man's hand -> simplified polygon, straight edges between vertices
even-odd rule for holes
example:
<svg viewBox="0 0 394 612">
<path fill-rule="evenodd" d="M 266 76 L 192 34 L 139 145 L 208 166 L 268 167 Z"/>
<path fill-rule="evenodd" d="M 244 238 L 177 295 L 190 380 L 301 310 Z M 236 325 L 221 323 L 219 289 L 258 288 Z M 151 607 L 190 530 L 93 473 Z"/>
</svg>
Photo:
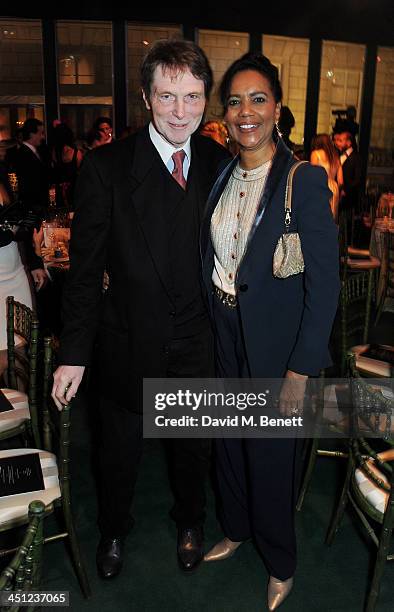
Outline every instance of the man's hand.
<svg viewBox="0 0 394 612">
<path fill-rule="evenodd" d="M 279 400 L 279 412 L 285 416 L 302 416 L 304 399 L 306 384 L 308 377 L 304 375 L 288 370 L 283 384 L 281 390 Z"/>
<path fill-rule="evenodd" d="M 109 281 L 109 276 L 106 270 L 104 270 L 103 283 L 103 289 L 102 287 L 103 292 L 107 291 L 109 287 L 110 279 Z"/>
<path fill-rule="evenodd" d="M 66 406 L 76 394 L 82 379 L 85 370 L 85 366 L 80 366 L 60 365 L 54 373 L 54 382 L 52 390 L 52 397 L 60 412 Z"/>
<path fill-rule="evenodd" d="M 38 268 L 39 269 L 31 270 L 31 274 L 33 278 L 35 286 L 35 290 L 38 291 L 45 285 L 48 279 L 47 273 L 44 269 Z"/>
</svg>

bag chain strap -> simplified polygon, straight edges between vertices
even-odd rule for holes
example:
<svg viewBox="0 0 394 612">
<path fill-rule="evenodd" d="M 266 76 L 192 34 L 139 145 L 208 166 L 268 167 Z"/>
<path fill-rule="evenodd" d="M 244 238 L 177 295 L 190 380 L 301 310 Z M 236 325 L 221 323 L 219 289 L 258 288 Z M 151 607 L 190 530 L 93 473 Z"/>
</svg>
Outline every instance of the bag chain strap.
<svg viewBox="0 0 394 612">
<path fill-rule="evenodd" d="M 292 199 L 293 177 L 295 171 L 299 166 L 303 164 L 308 163 L 307 161 L 297 161 L 291 168 L 288 175 L 285 194 L 285 232 L 288 233 L 290 228 L 292 207 L 291 204 Z"/>
</svg>

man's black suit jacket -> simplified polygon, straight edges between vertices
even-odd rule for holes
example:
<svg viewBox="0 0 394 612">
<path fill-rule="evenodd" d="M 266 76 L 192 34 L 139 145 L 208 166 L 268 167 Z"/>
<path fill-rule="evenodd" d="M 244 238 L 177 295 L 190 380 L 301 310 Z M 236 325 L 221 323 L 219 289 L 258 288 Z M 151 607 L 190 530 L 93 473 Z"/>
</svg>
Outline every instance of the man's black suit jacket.
<svg viewBox="0 0 394 612">
<path fill-rule="evenodd" d="M 167 355 L 165 349 L 172 338 L 174 330 L 173 305 L 169 289 L 170 279 L 167 226 L 163 212 L 162 181 L 164 164 L 150 139 L 148 129 L 144 129 L 130 137 L 99 148 L 86 157 L 76 186 L 76 212 L 73 220 L 70 250 L 71 267 L 64 294 L 63 309 L 64 328 L 61 339 L 60 363 L 72 365 L 90 365 L 96 336 L 98 356 L 104 386 L 103 393 L 123 399 L 129 393 L 134 382 L 140 381 L 142 376 L 155 377 L 165 376 Z M 191 139 L 191 162 L 189 177 L 194 176 L 201 217 L 220 162 L 230 156 L 226 150 L 211 139 L 194 134 Z M 102 294 L 102 283 L 104 268 L 109 273 L 109 289 Z"/>
<path fill-rule="evenodd" d="M 343 200 L 343 206 L 347 209 L 356 209 L 358 204 L 360 190 L 361 174 L 361 159 L 359 154 L 357 151 L 353 151 L 347 158 L 342 165 L 345 196 Z"/>
<path fill-rule="evenodd" d="M 18 179 L 18 195 L 25 207 L 39 214 L 43 214 L 48 206 L 48 192 L 50 185 L 50 168 L 45 160 L 41 160 L 35 155 L 31 149 L 23 143 L 15 155 L 15 168 Z"/>
</svg>

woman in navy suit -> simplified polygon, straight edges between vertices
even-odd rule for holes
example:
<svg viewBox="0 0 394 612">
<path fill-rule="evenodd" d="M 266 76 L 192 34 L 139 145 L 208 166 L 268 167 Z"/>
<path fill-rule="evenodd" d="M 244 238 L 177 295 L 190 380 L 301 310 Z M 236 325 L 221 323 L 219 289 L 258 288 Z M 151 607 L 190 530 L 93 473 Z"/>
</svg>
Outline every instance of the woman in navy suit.
<svg viewBox="0 0 394 612">
<path fill-rule="evenodd" d="M 263 55 L 247 54 L 232 64 L 224 76 L 220 90 L 226 124 L 232 138 L 240 148 L 240 154 L 223 169 L 209 197 L 202 233 L 203 273 L 216 335 L 218 376 L 226 378 L 284 378 L 280 399 L 280 412 L 296 415 L 308 376 L 316 376 L 321 369 L 329 365 L 328 341 L 337 306 L 339 290 L 337 232 L 329 206 L 330 194 L 324 169 L 306 163 L 297 168 L 294 176 L 290 232 L 299 232 L 305 265 L 305 272 L 280 279 L 273 276 L 273 255 L 278 240 L 284 231 L 284 204 L 287 176 L 296 159 L 281 139 L 276 126 L 280 113 L 282 93 L 277 70 Z M 221 439 L 216 440 L 216 466 L 221 505 L 220 517 L 225 536 L 205 557 L 206 562 L 228 558 L 245 539 L 253 538 L 269 572 L 268 593 L 268 609 L 275 610 L 291 591 L 296 564 L 296 545 L 294 528 L 296 439 Z M 294 398 L 294 380 L 299 394 Z"/>
</svg>

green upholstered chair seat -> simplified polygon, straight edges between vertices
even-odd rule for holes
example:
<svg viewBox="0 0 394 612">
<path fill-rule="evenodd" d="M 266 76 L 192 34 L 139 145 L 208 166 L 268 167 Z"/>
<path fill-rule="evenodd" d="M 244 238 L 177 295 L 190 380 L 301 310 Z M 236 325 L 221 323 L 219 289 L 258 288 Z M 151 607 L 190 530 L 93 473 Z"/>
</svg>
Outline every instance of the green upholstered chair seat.
<svg viewBox="0 0 394 612">
<path fill-rule="evenodd" d="M 354 475 L 354 484 L 358 489 L 359 492 L 374 509 L 381 513 L 383 520 L 383 515 L 386 509 L 389 496 L 389 493 L 381 488 L 361 469 L 357 468 Z M 368 467 L 374 474 L 377 478 L 381 480 L 389 487 L 389 482 L 386 476 L 376 466 L 373 459 L 368 459 Z M 379 458 L 384 461 L 394 461 L 394 449 L 378 454 Z"/>
</svg>

